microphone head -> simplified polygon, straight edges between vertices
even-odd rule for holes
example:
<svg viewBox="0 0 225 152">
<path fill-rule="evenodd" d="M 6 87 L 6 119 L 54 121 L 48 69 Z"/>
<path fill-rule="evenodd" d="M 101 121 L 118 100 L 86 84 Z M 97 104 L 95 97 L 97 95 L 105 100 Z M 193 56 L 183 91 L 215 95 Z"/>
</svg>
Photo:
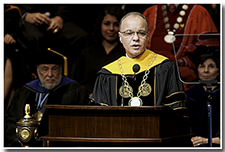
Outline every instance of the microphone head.
<svg viewBox="0 0 225 152">
<path fill-rule="evenodd" d="M 133 66 L 133 70 L 135 74 L 136 73 L 140 70 L 140 66 L 137 64 L 136 64 Z"/>
</svg>

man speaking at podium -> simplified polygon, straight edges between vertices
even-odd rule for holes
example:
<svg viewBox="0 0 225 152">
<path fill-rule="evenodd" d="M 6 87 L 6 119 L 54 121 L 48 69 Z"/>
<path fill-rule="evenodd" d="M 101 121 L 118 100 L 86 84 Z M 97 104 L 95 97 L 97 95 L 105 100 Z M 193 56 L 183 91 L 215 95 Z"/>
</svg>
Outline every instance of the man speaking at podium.
<svg viewBox="0 0 225 152">
<path fill-rule="evenodd" d="M 131 12 L 124 16 L 121 21 L 119 29 L 120 29 L 119 35 L 121 43 L 122 43 L 126 51 L 126 56 L 121 57 L 117 60 L 105 66 L 98 72 L 98 76 L 95 83 L 93 94 L 93 98 L 97 102 L 106 104 L 109 106 L 158 106 L 163 105 L 168 106 L 174 110 L 182 109 L 186 109 L 184 97 L 183 85 L 179 80 L 177 70 L 174 62 L 163 56 L 146 49 L 146 44 L 147 46 L 149 32 L 148 28 L 148 24 L 145 17 L 141 14 L 137 12 Z"/>
</svg>

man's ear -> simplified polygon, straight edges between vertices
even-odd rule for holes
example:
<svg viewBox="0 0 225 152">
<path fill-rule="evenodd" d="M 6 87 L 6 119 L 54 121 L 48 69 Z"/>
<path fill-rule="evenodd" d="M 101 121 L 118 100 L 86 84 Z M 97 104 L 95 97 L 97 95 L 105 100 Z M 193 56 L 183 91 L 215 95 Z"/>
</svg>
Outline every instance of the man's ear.
<svg viewBox="0 0 225 152">
<path fill-rule="evenodd" d="M 122 43 L 120 32 L 118 32 L 120 42 Z"/>
</svg>

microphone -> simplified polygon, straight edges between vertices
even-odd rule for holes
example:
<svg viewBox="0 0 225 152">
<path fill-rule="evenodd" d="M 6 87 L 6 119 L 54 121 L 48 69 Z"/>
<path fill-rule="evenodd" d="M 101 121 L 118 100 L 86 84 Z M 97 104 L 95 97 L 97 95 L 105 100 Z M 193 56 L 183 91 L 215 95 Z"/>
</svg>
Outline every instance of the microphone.
<svg viewBox="0 0 225 152">
<path fill-rule="evenodd" d="M 140 66 L 137 64 L 136 63 L 133 67 L 134 75 L 134 81 L 136 81 L 136 78 L 135 73 L 136 73 L 140 70 Z"/>
<path fill-rule="evenodd" d="M 133 66 L 133 70 L 135 74 L 136 73 L 140 70 L 140 66 L 137 64 L 136 64 Z"/>
</svg>

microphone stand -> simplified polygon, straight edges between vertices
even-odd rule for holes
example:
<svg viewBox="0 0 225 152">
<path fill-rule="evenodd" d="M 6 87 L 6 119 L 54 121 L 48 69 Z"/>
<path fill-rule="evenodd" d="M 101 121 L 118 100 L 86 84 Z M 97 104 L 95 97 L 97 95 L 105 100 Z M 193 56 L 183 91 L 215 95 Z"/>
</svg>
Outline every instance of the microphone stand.
<svg viewBox="0 0 225 152">
<path fill-rule="evenodd" d="M 206 91 L 206 97 L 207 95 L 206 99 L 207 103 L 208 117 L 208 143 L 209 147 L 212 147 L 212 109 L 211 105 L 212 97 L 212 87 L 213 85 L 217 85 L 218 84 L 217 80 L 205 81 L 200 80 L 199 83 L 205 86 L 206 86 L 207 90 Z"/>
<path fill-rule="evenodd" d="M 212 146 L 212 126 L 211 111 L 211 107 L 212 93 L 211 95 L 212 91 L 212 87 L 214 84 L 214 86 L 219 84 L 221 83 L 216 80 L 207 81 L 199 80 L 199 82 L 186 82 L 181 79 L 181 76 L 179 70 L 178 63 L 176 55 L 175 56 L 176 65 L 177 69 L 178 77 L 181 82 L 185 84 L 189 84 L 196 85 L 201 84 L 205 86 L 206 86 L 207 90 L 206 92 L 207 98 L 206 96 L 208 111 L 208 144 L 211 148 Z M 172 43 L 173 45 L 173 50 L 174 54 L 176 54 L 175 45 L 176 44 Z M 175 36 L 177 36 L 176 34 Z"/>
</svg>

